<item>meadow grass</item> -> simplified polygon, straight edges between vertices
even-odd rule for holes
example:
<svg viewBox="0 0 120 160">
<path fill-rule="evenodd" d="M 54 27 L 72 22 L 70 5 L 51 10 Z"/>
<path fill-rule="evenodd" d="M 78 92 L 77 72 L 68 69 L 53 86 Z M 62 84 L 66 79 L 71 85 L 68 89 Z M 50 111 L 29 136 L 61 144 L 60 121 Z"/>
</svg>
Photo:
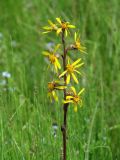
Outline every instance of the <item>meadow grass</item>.
<svg viewBox="0 0 120 160">
<path fill-rule="evenodd" d="M 79 109 L 77 113 L 74 113 L 72 106 L 69 108 L 68 115 L 68 129 L 67 152 L 68 160 L 120 160 L 120 76 L 120 31 L 119 33 L 120 23 L 119 19 L 120 15 L 120 1 L 118 0 L 101 1 L 93 0 L 62 0 L 58 1 L 52 0 L 44 1 L 46 0 L 1 0 L 0 3 L 0 160 L 60 160 L 62 141 L 62 135 L 60 130 L 63 117 L 62 112 L 62 104 L 60 103 L 50 104 L 46 96 L 47 94 L 47 83 L 50 78 L 50 74 L 47 70 L 47 66 L 41 53 L 45 48 L 45 44 L 53 41 L 58 42 L 55 36 L 49 35 L 44 37 L 41 33 L 41 28 L 47 23 L 47 19 L 53 20 L 59 16 L 69 21 L 80 29 L 81 37 L 87 48 L 87 55 L 82 56 L 85 62 L 84 76 L 81 78 L 81 82 L 78 91 L 83 85 L 86 89 L 84 96 L 84 103 L 83 108 Z M 7 85 L 3 85 L 2 71 L 8 71 L 11 75 Z M 58 126 L 57 134 L 54 138 L 52 124 L 57 122 Z"/>
</svg>

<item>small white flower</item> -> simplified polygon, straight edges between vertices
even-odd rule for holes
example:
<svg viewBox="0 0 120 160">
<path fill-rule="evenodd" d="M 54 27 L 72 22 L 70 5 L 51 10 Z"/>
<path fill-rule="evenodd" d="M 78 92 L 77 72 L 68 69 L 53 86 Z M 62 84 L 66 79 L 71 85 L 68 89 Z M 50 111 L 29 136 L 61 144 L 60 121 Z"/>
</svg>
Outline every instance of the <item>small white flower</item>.
<svg viewBox="0 0 120 160">
<path fill-rule="evenodd" d="M 57 130 L 58 129 L 58 125 L 55 123 L 53 123 L 52 126 L 54 130 Z"/>
<path fill-rule="evenodd" d="M 5 71 L 6 72 L 2 72 L 2 76 L 6 78 L 10 78 L 11 76 L 11 74 L 9 72 Z"/>
<path fill-rule="evenodd" d="M 54 46 L 54 43 L 52 42 L 50 42 L 46 44 L 46 49 L 50 51 L 51 51 Z"/>
<path fill-rule="evenodd" d="M 56 138 L 57 135 L 58 125 L 55 123 L 52 124 L 53 132 L 52 130 L 52 135 Z"/>
</svg>

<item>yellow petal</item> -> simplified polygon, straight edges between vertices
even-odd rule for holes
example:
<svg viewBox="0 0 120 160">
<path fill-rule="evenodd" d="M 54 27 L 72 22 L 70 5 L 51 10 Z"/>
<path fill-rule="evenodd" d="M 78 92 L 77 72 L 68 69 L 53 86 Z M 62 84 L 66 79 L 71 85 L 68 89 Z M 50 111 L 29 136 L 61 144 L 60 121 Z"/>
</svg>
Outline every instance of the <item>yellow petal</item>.
<svg viewBox="0 0 120 160">
<path fill-rule="evenodd" d="M 76 96 L 76 89 L 72 86 L 71 85 L 71 89 Z"/>
<path fill-rule="evenodd" d="M 56 58 L 55 62 L 57 67 L 60 69 L 61 69 L 61 66 L 57 58 Z"/>
<path fill-rule="evenodd" d="M 64 86 L 58 86 L 54 88 L 57 89 L 62 90 L 68 87 Z"/>
<path fill-rule="evenodd" d="M 80 105 L 81 108 L 83 105 L 83 103 L 81 99 L 79 103 Z"/>
<path fill-rule="evenodd" d="M 77 28 L 73 25 L 68 25 L 69 28 Z"/>
<path fill-rule="evenodd" d="M 58 33 L 62 32 L 62 28 L 58 28 L 60 29 L 57 29 L 57 34 L 60 34 Z"/>
<path fill-rule="evenodd" d="M 50 100 L 51 104 L 52 102 L 52 92 L 48 92 L 48 94 L 47 95 Z"/>
<path fill-rule="evenodd" d="M 58 80 L 53 81 L 56 83 L 60 83 L 62 81 Z"/>
<path fill-rule="evenodd" d="M 84 88 L 81 90 L 80 91 L 78 94 L 78 95 L 82 94 L 85 90 L 85 88 Z"/>
<path fill-rule="evenodd" d="M 41 33 L 44 34 L 51 32 L 52 31 L 46 31 L 44 32 Z"/>
<path fill-rule="evenodd" d="M 83 53 L 88 53 L 86 51 L 86 47 L 82 46 L 80 46 L 79 51 Z"/>
<path fill-rule="evenodd" d="M 61 24 L 62 23 L 60 18 L 56 18 L 57 22 Z"/>
<path fill-rule="evenodd" d="M 75 61 L 72 65 L 74 66 L 81 61 L 81 58 L 79 58 L 79 59 Z"/>
<path fill-rule="evenodd" d="M 47 95 L 49 98 L 51 96 L 51 92 L 48 92 Z"/>
<path fill-rule="evenodd" d="M 46 30 L 51 30 L 51 27 L 45 26 L 42 28 Z"/>
<path fill-rule="evenodd" d="M 53 52 L 55 53 L 57 51 L 61 45 L 62 44 L 57 44 Z"/>
<path fill-rule="evenodd" d="M 55 62 L 54 64 L 54 68 L 55 66 L 56 73 L 58 73 L 58 68 Z"/>
<path fill-rule="evenodd" d="M 49 56 L 51 54 L 49 52 L 45 51 L 44 51 L 41 53 L 45 56 Z"/>
<path fill-rule="evenodd" d="M 77 112 L 77 106 L 74 106 L 74 112 Z"/>
<path fill-rule="evenodd" d="M 78 80 L 75 75 L 76 74 L 72 73 L 72 76 L 75 82 L 78 84 Z"/>
<path fill-rule="evenodd" d="M 64 100 L 64 103 L 73 103 L 73 101 L 71 100 Z"/>
<path fill-rule="evenodd" d="M 81 75 L 81 73 L 79 71 L 75 70 L 73 71 L 76 72 Z"/>
<path fill-rule="evenodd" d="M 65 32 L 66 38 L 68 34 L 67 29 L 66 28 Z"/>
<path fill-rule="evenodd" d="M 55 101 L 58 101 L 58 98 L 55 92 L 56 91 L 52 91 L 52 94 Z"/>
<path fill-rule="evenodd" d="M 83 63 L 77 65 L 73 68 L 78 68 L 82 66 L 83 65 L 85 64 Z"/>
<path fill-rule="evenodd" d="M 67 101 L 68 99 L 72 99 L 74 97 L 72 96 L 66 96 Z"/>
<path fill-rule="evenodd" d="M 52 26 L 55 24 L 50 20 L 48 20 L 48 23 Z"/>
<path fill-rule="evenodd" d="M 59 78 L 60 78 L 66 74 L 67 72 L 67 70 L 65 70 L 60 76 L 59 74 Z"/>
<path fill-rule="evenodd" d="M 70 74 L 67 75 L 66 83 L 69 84 L 70 80 Z"/>
<path fill-rule="evenodd" d="M 68 64 L 70 64 L 70 57 L 68 57 Z"/>
<path fill-rule="evenodd" d="M 77 34 L 75 31 L 74 38 L 75 42 L 76 42 Z"/>
</svg>

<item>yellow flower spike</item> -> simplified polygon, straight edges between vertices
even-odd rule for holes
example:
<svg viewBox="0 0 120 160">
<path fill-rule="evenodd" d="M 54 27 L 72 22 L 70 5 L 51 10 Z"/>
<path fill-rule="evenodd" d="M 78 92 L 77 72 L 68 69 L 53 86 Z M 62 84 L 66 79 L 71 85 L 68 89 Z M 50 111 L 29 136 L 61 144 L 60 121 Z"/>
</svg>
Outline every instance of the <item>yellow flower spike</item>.
<svg viewBox="0 0 120 160">
<path fill-rule="evenodd" d="M 82 106 L 82 100 L 80 96 L 84 91 L 85 90 L 83 87 L 82 91 L 81 89 L 77 95 L 76 89 L 72 86 L 71 88 L 72 92 L 71 94 L 66 96 L 66 101 L 65 99 L 64 103 L 70 103 L 74 104 L 74 111 L 77 112 L 77 108 L 79 104 L 81 108 Z"/>
<path fill-rule="evenodd" d="M 79 37 L 75 31 L 74 38 L 75 43 L 72 45 L 73 50 L 74 49 L 77 49 L 78 50 L 82 53 L 86 53 L 86 47 L 82 46 L 80 38 L 80 35 Z"/>
<path fill-rule="evenodd" d="M 75 26 L 70 24 L 69 23 L 69 22 L 62 21 L 60 18 L 56 18 L 57 21 L 60 26 L 59 28 L 58 26 L 57 32 L 58 36 L 62 31 L 66 31 L 65 32 L 66 37 L 68 34 L 68 29 L 71 28 L 75 28 Z"/>
<path fill-rule="evenodd" d="M 71 64 L 70 65 L 70 61 L 68 58 L 68 63 L 66 67 L 66 69 L 63 73 L 59 75 L 59 79 L 60 78 L 66 74 L 67 76 L 66 83 L 69 84 L 70 82 L 71 77 L 72 77 L 74 81 L 78 84 L 78 80 L 75 74 L 75 73 L 80 74 L 82 74 L 76 69 L 80 67 L 85 63 L 80 63 L 79 65 L 79 63 L 81 60 L 81 58 L 80 58 L 74 62 Z"/>
<path fill-rule="evenodd" d="M 58 29 L 56 24 L 55 24 L 50 20 L 48 20 L 49 26 L 46 26 L 42 28 L 47 31 L 42 32 L 44 33 L 42 34 L 48 33 L 52 31 L 57 31 L 57 29 Z"/>
<path fill-rule="evenodd" d="M 59 43 L 54 49 L 53 51 L 43 51 L 43 53 L 42 54 L 47 57 L 49 61 L 54 67 L 56 72 L 58 72 L 58 69 L 61 69 L 61 66 L 59 62 L 58 57 L 56 54 L 56 51 L 59 49 L 60 45 Z"/>
<path fill-rule="evenodd" d="M 50 75 L 50 77 L 53 76 L 61 78 L 59 81 L 53 81 L 48 83 L 48 96 L 50 99 L 52 103 L 53 99 L 54 101 L 58 101 L 59 99 L 58 95 L 58 91 L 62 91 L 63 98 L 62 103 L 63 101 L 63 121 L 61 129 L 63 138 L 63 151 L 62 152 L 65 158 L 66 156 L 66 145 L 64 145 L 65 144 L 67 143 L 67 136 L 66 138 L 67 130 L 66 128 L 67 124 L 67 114 L 71 103 L 71 107 L 73 105 L 74 112 L 77 112 L 78 110 L 78 106 L 82 107 L 82 100 L 81 96 L 85 89 L 84 88 L 82 89 L 78 92 L 76 92 L 76 90 L 72 84 L 79 83 L 77 76 L 78 74 L 81 75 L 81 73 L 79 70 L 80 67 L 84 65 L 84 64 L 81 59 L 81 58 L 76 59 L 78 60 L 73 61 L 72 58 L 74 59 L 74 56 L 70 58 L 68 58 L 68 52 L 72 50 L 73 51 L 79 51 L 83 53 L 85 53 L 85 49 L 86 49 L 81 43 L 80 38 L 76 32 L 75 31 L 74 38 L 74 43 L 70 45 L 67 45 L 66 37 L 69 35 L 70 31 L 70 29 L 75 28 L 75 26 L 70 24 L 69 22 L 61 20 L 60 18 L 56 18 L 56 22 L 55 25 L 52 21 L 48 20 L 49 25 L 44 27 L 45 32 L 42 33 L 48 33 L 52 31 L 55 31 L 56 35 L 59 35 L 61 39 L 62 50 L 60 51 L 61 55 L 56 51 L 60 48 L 60 44 L 58 44 L 52 51 L 51 47 L 52 45 L 51 44 L 46 48 L 49 48 L 49 51 L 47 51 L 43 52 L 44 56 L 46 56 L 48 59 L 50 63 L 49 62 L 49 67 L 53 66 L 56 72 L 58 72 L 58 70 L 62 68 L 63 73 L 62 71 L 61 73 L 59 70 L 60 74 L 55 73 L 52 75 Z M 60 64 L 60 60 L 62 61 Z M 69 44 L 69 39 L 68 42 Z"/>
</svg>

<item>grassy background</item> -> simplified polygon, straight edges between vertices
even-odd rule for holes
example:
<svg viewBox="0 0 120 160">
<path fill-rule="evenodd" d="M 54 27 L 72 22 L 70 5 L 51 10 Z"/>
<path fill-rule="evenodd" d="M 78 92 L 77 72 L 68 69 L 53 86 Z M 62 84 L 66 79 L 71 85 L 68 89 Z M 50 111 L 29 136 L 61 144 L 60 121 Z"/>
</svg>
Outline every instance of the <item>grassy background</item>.
<svg viewBox="0 0 120 160">
<path fill-rule="evenodd" d="M 41 53 L 44 49 L 47 42 L 60 42 L 60 39 L 56 39 L 52 34 L 45 36 L 41 35 L 41 27 L 47 24 L 47 19 L 53 20 L 57 17 L 61 17 L 69 21 L 77 26 L 81 33 L 81 36 L 86 45 L 88 54 L 83 56 L 85 62 L 84 73 L 84 77 L 82 77 L 79 88 L 83 86 L 87 89 L 84 95 L 84 107 L 80 109 L 75 114 L 72 107 L 69 108 L 68 117 L 68 146 L 67 150 L 68 160 L 120 160 L 120 76 L 120 34 L 119 30 L 120 26 L 120 1 L 118 0 L 101 1 L 93 0 L 62 0 L 58 1 L 52 0 L 44 1 L 46 0 L 0 0 L 0 160 L 59 160 L 61 155 L 62 139 L 60 128 L 62 121 L 62 111 L 61 104 L 50 104 L 46 97 L 47 91 L 46 86 L 50 75 L 46 70 L 47 66 Z M 2 73 L 3 71 L 7 71 L 11 73 L 11 77 L 8 81 L 8 85 L 2 85 L 3 80 Z M 57 123 L 58 127 L 56 139 L 53 135 L 53 131 L 52 124 Z"/>
</svg>

